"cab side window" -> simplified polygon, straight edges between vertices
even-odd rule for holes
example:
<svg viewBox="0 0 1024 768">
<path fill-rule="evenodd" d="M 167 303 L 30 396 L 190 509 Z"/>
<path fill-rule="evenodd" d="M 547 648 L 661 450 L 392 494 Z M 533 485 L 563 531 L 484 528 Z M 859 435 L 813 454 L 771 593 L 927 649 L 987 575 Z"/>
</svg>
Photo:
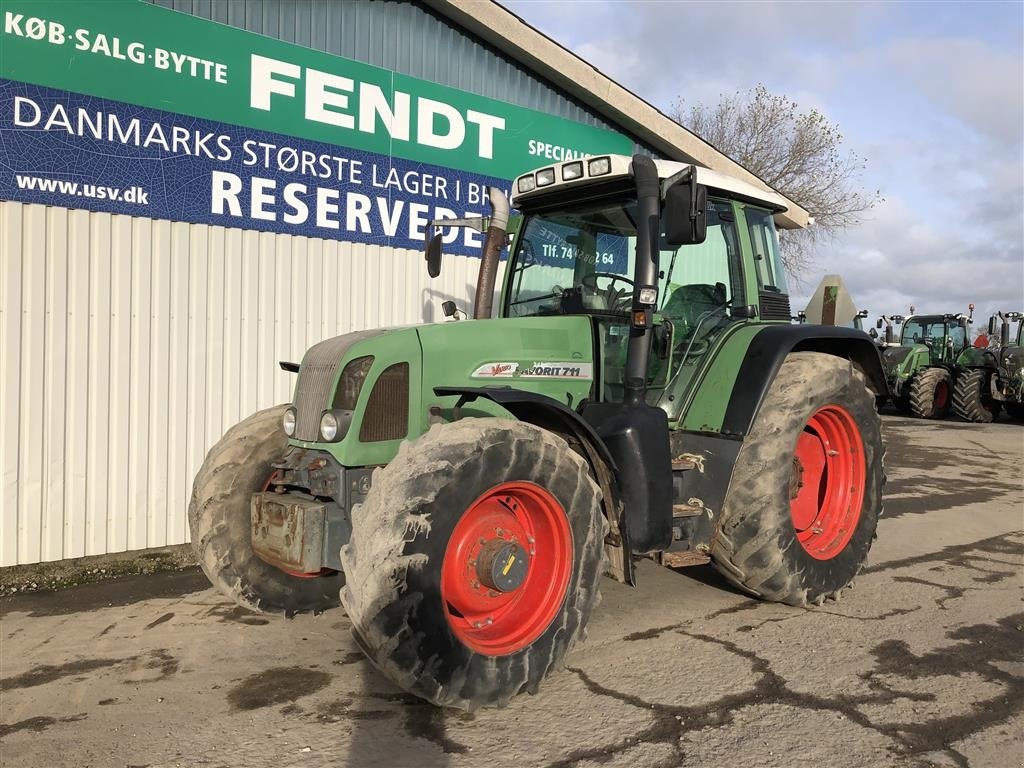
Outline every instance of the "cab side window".
<svg viewBox="0 0 1024 768">
<path fill-rule="evenodd" d="M 772 212 L 747 206 L 744 210 L 754 257 L 759 289 L 784 294 L 788 293 L 784 268 Z"/>
</svg>

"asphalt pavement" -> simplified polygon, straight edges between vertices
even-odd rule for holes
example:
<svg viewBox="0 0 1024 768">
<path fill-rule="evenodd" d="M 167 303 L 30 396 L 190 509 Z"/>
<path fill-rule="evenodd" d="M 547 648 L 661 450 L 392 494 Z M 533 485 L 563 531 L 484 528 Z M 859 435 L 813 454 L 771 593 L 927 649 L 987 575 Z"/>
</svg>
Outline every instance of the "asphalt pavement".
<svg viewBox="0 0 1024 768">
<path fill-rule="evenodd" d="M 535 696 L 522 695 L 507 708 L 466 714 L 438 710 L 393 688 L 359 653 L 341 610 L 288 620 L 254 615 L 227 603 L 196 570 L 139 577 L 0 600 L 0 765 L 24 768 L 163 766 L 385 767 L 680 766 L 1018 766 L 1024 763 L 1024 610 L 1021 603 L 1024 548 L 1024 428 L 1004 421 L 989 426 L 885 417 L 889 477 L 885 513 L 866 570 L 840 600 L 807 610 L 756 601 L 731 589 L 708 565 L 674 570 L 643 561 L 636 589 L 605 580 L 603 601 L 584 641 Z"/>
</svg>

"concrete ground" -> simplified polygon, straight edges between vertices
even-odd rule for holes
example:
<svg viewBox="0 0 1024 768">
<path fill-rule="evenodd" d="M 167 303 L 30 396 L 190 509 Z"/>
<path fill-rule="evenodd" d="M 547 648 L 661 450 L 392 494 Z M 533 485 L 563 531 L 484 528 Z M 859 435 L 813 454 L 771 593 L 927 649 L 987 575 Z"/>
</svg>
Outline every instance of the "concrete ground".
<svg viewBox="0 0 1024 768">
<path fill-rule="evenodd" d="M 25 768 L 159 766 L 515 767 L 542 766 L 1018 766 L 1024 757 L 1024 619 L 1022 595 L 1024 429 L 1006 422 L 985 426 L 887 417 L 889 482 L 885 516 L 866 571 L 838 602 L 807 610 L 759 602 L 730 590 L 707 565 L 675 571 L 643 562 L 635 590 L 608 581 L 589 636 L 535 696 L 521 696 L 507 708 L 468 715 L 437 710 L 396 690 L 362 658 L 341 612 L 286 620 L 248 614 L 212 591 L 197 571 L 140 577 L 0 600 L 0 764 Z"/>
</svg>

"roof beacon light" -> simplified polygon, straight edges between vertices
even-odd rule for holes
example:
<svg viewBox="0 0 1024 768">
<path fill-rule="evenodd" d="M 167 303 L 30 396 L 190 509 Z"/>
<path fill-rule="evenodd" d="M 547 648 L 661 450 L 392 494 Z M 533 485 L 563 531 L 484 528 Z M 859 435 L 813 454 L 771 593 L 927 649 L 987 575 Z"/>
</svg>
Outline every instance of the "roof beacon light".
<svg viewBox="0 0 1024 768">
<path fill-rule="evenodd" d="M 546 168 L 538 171 L 536 174 L 536 183 L 539 187 L 551 185 L 555 182 L 555 172 L 554 168 Z"/>
<path fill-rule="evenodd" d="M 611 158 L 606 156 L 607 157 L 601 157 L 590 160 L 588 164 L 588 172 L 590 176 L 597 176 L 607 174 L 611 172 Z"/>
<path fill-rule="evenodd" d="M 583 177 L 583 165 L 582 161 L 577 161 L 575 162 L 565 164 L 562 168 L 562 177 L 563 181 L 570 181 Z"/>
</svg>

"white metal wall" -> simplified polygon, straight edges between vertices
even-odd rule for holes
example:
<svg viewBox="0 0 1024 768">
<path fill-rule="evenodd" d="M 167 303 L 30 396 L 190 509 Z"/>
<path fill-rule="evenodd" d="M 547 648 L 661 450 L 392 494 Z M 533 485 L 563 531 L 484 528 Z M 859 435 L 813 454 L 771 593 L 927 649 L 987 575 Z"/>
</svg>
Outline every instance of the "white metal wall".
<svg viewBox="0 0 1024 768">
<path fill-rule="evenodd" d="M 10 202 L 0 203 L 0 567 L 181 543 L 188 541 L 186 512 L 192 479 L 210 446 L 232 425 L 255 410 L 289 400 L 295 376 L 278 370 L 278 360 L 298 361 L 307 347 L 322 339 L 354 330 L 440 319 L 440 301 L 451 297 L 468 311 L 480 261 L 447 255 L 441 277 L 429 281 L 420 252 Z"/>
</svg>

